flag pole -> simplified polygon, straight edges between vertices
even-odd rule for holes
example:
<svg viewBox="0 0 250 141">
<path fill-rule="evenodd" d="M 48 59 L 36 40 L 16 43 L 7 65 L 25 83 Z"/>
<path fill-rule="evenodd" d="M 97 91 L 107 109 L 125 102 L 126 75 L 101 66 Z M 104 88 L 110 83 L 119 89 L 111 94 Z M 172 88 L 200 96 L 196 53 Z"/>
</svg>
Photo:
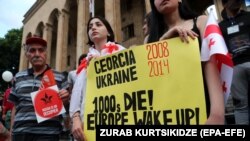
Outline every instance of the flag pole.
<svg viewBox="0 0 250 141">
<path fill-rule="evenodd" d="M 91 17 L 94 17 L 95 13 L 94 14 L 95 8 L 95 0 L 89 0 L 89 12 L 91 13 Z"/>
<path fill-rule="evenodd" d="M 96 16 L 95 15 L 95 0 L 91 0 L 93 1 L 92 8 L 93 9 L 92 12 L 92 17 Z"/>
</svg>

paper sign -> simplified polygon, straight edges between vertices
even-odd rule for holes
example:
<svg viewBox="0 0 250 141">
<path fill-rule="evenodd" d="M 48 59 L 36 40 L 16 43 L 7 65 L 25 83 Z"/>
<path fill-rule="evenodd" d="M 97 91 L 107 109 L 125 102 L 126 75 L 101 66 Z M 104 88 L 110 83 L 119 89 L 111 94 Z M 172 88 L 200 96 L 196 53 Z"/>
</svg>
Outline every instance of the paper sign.
<svg viewBox="0 0 250 141">
<path fill-rule="evenodd" d="M 60 97 L 59 98 L 58 90 L 59 92 L 57 85 L 55 85 L 50 87 L 34 92 L 31 93 L 32 100 L 34 107 L 38 123 L 49 119 L 64 113 L 66 112 L 62 101 Z"/>
</svg>

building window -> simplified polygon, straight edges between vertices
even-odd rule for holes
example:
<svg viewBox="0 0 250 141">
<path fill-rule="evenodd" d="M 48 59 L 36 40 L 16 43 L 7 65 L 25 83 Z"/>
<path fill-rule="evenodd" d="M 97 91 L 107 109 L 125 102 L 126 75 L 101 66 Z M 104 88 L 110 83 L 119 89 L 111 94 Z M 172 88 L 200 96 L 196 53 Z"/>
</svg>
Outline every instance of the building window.
<svg viewBox="0 0 250 141">
<path fill-rule="evenodd" d="M 134 31 L 134 24 L 131 24 L 126 26 L 122 29 L 123 35 L 123 41 L 125 41 L 129 39 L 134 37 L 135 36 Z"/>
<path fill-rule="evenodd" d="M 67 57 L 67 66 L 70 66 L 70 58 L 71 58 L 69 54 Z"/>
<path fill-rule="evenodd" d="M 132 5 L 133 1 L 131 0 L 121 0 L 121 13 L 124 13 L 130 11 L 132 9 Z"/>
</svg>

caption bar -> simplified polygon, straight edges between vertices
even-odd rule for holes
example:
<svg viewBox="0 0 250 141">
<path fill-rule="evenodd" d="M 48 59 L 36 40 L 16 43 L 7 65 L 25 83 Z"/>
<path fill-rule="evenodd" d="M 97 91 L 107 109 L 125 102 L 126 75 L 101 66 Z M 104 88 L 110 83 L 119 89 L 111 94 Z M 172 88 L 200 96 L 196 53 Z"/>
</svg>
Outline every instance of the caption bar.
<svg viewBox="0 0 250 141">
<path fill-rule="evenodd" d="M 197 126 L 199 125 L 183 126 L 174 126 L 170 125 L 166 126 L 151 126 L 153 125 L 147 126 L 125 125 L 121 125 L 117 126 L 97 126 L 96 131 L 96 137 L 97 141 L 99 140 L 97 139 L 111 139 L 115 137 L 115 139 L 119 138 L 120 137 L 124 138 L 125 137 L 136 137 L 134 138 L 143 137 L 160 137 L 164 138 L 171 137 L 192 137 L 202 139 L 206 139 L 218 137 L 222 138 L 235 137 L 240 140 L 245 140 L 249 138 L 249 126 L 243 126 L 233 125 L 235 126 L 227 125 L 223 126 L 205 125 Z"/>
</svg>

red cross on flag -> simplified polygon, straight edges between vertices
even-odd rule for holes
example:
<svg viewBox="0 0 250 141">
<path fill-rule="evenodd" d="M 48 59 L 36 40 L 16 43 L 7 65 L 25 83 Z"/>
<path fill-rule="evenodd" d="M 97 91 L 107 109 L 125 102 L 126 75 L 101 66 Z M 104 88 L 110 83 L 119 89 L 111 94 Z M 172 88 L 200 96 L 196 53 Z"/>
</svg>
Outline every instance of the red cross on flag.
<svg viewBox="0 0 250 141">
<path fill-rule="evenodd" d="M 201 54 L 201 60 L 204 61 L 208 61 L 211 57 L 211 56 L 215 55 L 217 62 L 218 69 L 220 73 L 222 83 L 222 87 L 224 94 L 225 100 L 225 104 L 226 104 L 228 97 L 230 93 L 230 88 L 232 80 L 233 72 L 233 63 L 230 54 L 229 54 L 223 37 L 219 26 L 212 12 L 210 12 L 206 26 L 202 43 Z"/>
</svg>

